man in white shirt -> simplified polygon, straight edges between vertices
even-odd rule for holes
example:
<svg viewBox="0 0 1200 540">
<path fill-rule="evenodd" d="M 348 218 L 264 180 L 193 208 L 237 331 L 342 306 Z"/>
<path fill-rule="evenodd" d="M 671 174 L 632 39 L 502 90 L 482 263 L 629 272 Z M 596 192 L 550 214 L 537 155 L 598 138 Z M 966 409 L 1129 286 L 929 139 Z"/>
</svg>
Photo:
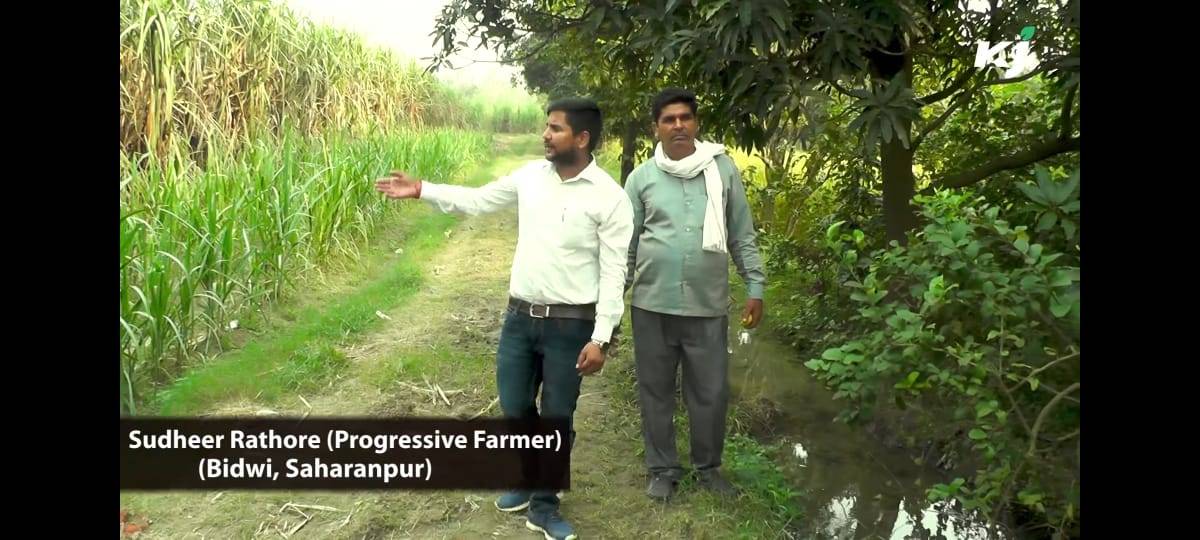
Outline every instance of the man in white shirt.
<svg viewBox="0 0 1200 540">
<path fill-rule="evenodd" d="M 425 200 L 444 212 L 462 212 L 473 215 L 499 210 L 515 203 L 518 207 L 518 240 L 510 280 L 510 300 L 501 333 L 497 357 L 497 382 L 502 413 L 509 417 L 573 418 L 583 375 L 594 373 L 603 366 L 608 343 L 623 314 L 623 292 L 627 269 L 626 258 L 633 231 L 633 207 L 621 186 L 597 164 L 592 152 L 601 138 L 602 115 L 595 101 L 580 99 L 565 99 L 550 103 L 543 138 L 546 159 L 530 162 L 505 177 L 478 188 L 424 182 L 397 172 L 376 182 L 377 190 L 394 199 L 417 198 Z M 573 528 L 558 514 L 559 500 L 554 492 L 511 492 L 497 499 L 496 506 L 503 511 L 528 510 L 526 527 L 543 533 L 548 540 L 575 539 Z M 540 414 L 534 403 L 540 384 L 542 394 Z"/>
</svg>

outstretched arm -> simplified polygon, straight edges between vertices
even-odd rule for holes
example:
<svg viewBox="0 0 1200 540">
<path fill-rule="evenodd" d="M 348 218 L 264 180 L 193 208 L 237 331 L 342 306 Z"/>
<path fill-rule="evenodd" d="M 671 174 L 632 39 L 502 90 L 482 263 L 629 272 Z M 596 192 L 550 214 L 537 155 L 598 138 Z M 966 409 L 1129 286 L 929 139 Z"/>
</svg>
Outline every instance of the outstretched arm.
<svg viewBox="0 0 1200 540">
<path fill-rule="evenodd" d="M 443 212 L 461 212 L 474 215 L 495 211 L 515 203 L 517 199 L 517 184 L 515 174 L 503 177 L 479 188 L 432 183 L 413 178 L 400 171 L 393 171 L 390 176 L 377 180 L 375 189 L 393 199 L 417 198 L 428 201 Z"/>
</svg>

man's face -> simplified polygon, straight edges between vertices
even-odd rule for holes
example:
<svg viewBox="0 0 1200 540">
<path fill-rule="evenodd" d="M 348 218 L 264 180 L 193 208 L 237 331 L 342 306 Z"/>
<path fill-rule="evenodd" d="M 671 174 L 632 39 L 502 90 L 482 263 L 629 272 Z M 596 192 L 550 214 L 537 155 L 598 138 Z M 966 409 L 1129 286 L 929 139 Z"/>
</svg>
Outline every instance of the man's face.
<svg viewBox="0 0 1200 540">
<path fill-rule="evenodd" d="M 572 161 L 579 150 L 581 137 L 576 136 L 566 119 L 566 113 L 562 111 L 553 111 L 548 116 L 545 130 L 542 135 L 545 151 L 545 157 L 548 161 L 555 162 Z"/>
<path fill-rule="evenodd" d="M 688 156 L 695 151 L 694 141 L 698 128 L 698 124 L 695 116 L 688 105 L 684 103 L 672 103 L 663 107 L 656 122 L 656 129 L 657 135 L 667 153 L 680 157 Z"/>
</svg>

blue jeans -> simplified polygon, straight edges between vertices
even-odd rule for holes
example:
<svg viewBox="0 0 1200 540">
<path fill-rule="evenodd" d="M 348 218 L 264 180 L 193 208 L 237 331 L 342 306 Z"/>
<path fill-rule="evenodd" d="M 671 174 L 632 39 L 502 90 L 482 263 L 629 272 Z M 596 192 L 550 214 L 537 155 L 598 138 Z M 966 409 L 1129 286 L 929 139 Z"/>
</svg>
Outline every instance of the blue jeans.
<svg viewBox="0 0 1200 540">
<path fill-rule="evenodd" d="M 572 448 L 575 438 L 573 419 L 582 380 L 576 367 L 580 352 L 589 341 L 594 327 L 594 321 L 554 318 L 535 318 L 526 313 L 508 309 L 502 329 L 497 354 L 497 384 L 501 408 L 505 416 L 511 418 L 543 418 L 568 419 Z M 559 499 L 554 491 L 538 491 L 532 495 L 529 512 L 544 513 L 558 510 Z M 535 400 L 540 386 L 541 392 L 541 411 L 536 407 Z"/>
</svg>

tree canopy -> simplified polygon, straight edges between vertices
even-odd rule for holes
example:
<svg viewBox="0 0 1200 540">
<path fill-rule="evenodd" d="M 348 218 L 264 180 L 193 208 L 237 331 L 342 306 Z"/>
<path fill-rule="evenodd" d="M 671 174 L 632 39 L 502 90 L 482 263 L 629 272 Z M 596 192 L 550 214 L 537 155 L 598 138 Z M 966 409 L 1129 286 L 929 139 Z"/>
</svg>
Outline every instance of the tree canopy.
<svg viewBox="0 0 1200 540">
<path fill-rule="evenodd" d="M 1018 112 L 994 100 L 988 89 L 1041 77 L 1054 106 L 1032 118 L 1021 118 L 1024 128 L 1018 133 L 996 130 L 1003 143 L 982 160 L 969 152 L 939 160 L 922 183 L 928 187 L 958 188 L 980 182 L 1002 171 L 1022 168 L 1062 153 L 1078 151 L 1079 30 L 1077 0 L 1016 2 L 767 0 L 743 3 L 726 0 L 592 1 L 455 0 L 445 7 L 435 33 L 442 49 L 433 62 L 436 67 L 465 45 L 461 34 L 477 38 L 518 62 L 558 47 L 558 60 L 541 65 L 547 69 L 556 66 L 565 79 L 575 69 L 586 89 L 621 97 L 632 108 L 647 107 L 649 83 L 660 81 L 694 90 L 703 100 L 702 119 L 710 136 L 757 150 L 784 126 L 803 122 L 812 96 L 850 99 L 855 117 L 850 123 L 865 158 L 872 162 L 881 184 L 888 239 L 900 240 L 918 224 L 910 201 L 917 185 L 912 166 L 923 146 L 955 115 L 991 116 Z M 1012 41 L 1038 60 L 1023 74 L 1006 77 L 1003 41 Z M 989 65 L 976 68 L 982 41 Z"/>
<path fill-rule="evenodd" d="M 969 456 L 976 476 L 931 487 L 930 497 L 955 499 L 997 521 L 1008 510 L 1041 532 L 1078 531 L 1079 351 L 1079 251 L 1080 49 L 1078 0 L 646 0 L 451 0 L 434 32 L 443 49 L 433 65 L 441 65 L 471 35 L 524 67 L 527 85 L 545 94 L 586 94 L 602 102 L 611 132 L 621 132 L 624 170 L 631 170 L 638 140 L 650 137 L 649 99 L 664 86 L 685 87 L 697 93 L 702 136 L 755 152 L 767 169 L 746 184 L 773 283 L 775 325 L 813 358 L 804 365 L 848 402 L 847 416 L 856 422 L 893 406 L 923 427 L 910 433 Z"/>
</svg>

